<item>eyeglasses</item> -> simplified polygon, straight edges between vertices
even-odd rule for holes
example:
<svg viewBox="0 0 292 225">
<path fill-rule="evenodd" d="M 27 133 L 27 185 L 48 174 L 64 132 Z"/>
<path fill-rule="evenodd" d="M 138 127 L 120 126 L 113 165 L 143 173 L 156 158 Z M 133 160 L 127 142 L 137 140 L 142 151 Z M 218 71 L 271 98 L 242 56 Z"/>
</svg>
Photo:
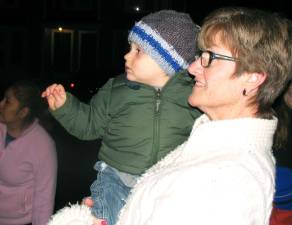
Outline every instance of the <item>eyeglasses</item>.
<svg viewBox="0 0 292 225">
<path fill-rule="evenodd" d="M 196 59 L 200 58 L 201 60 L 201 65 L 206 68 L 210 66 L 212 62 L 212 60 L 216 59 L 232 61 L 238 61 L 238 59 L 236 58 L 224 55 L 215 53 L 211 51 L 205 50 L 200 50 L 197 55 L 197 57 Z"/>
</svg>

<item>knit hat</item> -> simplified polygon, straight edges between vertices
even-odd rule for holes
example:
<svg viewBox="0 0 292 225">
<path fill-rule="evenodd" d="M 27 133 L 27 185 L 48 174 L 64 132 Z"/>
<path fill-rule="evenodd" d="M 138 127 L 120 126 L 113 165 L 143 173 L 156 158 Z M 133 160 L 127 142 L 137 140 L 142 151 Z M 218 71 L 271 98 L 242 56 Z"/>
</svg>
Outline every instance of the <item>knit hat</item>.
<svg viewBox="0 0 292 225">
<path fill-rule="evenodd" d="M 200 27 L 194 23 L 188 14 L 174 11 L 175 10 L 163 10 L 149 14 L 136 23 L 131 30 L 128 37 L 129 42 L 135 42 L 147 54 L 170 76 L 181 70 L 186 69 L 193 60 L 194 62 L 197 47 L 196 40 Z"/>
</svg>

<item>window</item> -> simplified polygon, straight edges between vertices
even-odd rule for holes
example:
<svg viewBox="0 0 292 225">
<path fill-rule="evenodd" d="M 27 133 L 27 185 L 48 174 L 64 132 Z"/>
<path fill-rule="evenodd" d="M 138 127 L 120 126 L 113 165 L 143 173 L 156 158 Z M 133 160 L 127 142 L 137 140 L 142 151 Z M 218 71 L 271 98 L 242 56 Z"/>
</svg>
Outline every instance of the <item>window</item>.
<svg viewBox="0 0 292 225">
<path fill-rule="evenodd" d="M 99 37 L 97 31 L 79 31 L 79 43 L 78 50 L 79 52 L 78 57 L 79 55 L 78 63 L 79 71 L 84 71 L 89 72 L 96 71 L 98 66 L 99 66 L 99 57 L 98 52 L 100 52 L 99 49 Z"/>
<path fill-rule="evenodd" d="M 53 30 L 51 34 L 52 34 L 51 43 L 51 63 L 53 67 L 55 72 L 72 72 L 73 70 L 72 65 L 73 67 L 73 30 L 63 30 L 61 31 L 57 30 Z"/>
</svg>

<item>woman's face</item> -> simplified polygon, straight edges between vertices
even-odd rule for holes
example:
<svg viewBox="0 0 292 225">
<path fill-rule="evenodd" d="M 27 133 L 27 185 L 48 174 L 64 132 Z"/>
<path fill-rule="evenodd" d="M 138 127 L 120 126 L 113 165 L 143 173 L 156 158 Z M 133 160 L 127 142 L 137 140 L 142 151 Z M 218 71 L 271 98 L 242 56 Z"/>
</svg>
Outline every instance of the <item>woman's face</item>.
<svg viewBox="0 0 292 225">
<path fill-rule="evenodd" d="M 5 93 L 4 98 L 1 100 L 0 105 L 0 122 L 1 122 L 7 125 L 12 124 L 14 123 L 22 120 L 21 110 L 19 101 L 16 98 L 12 90 L 13 89 L 8 89 Z"/>
<path fill-rule="evenodd" d="M 291 110 L 292 108 L 292 82 L 290 82 L 290 84 L 287 90 L 284 95 L 284 99 L 287 105 Z"/>
<path fill-rule="evenodd" d="M 194 86 L 191 94 L 188 99 L 189 103 L 193 106 L 199 108 L 208 115 L 212 119 L 222 119 L 230 117 L 234 111 L 238 110 L 239 99 L 242 98 L 242 92 L 244 88 L 242 85 L 241 77 L 238 77 L 234 75 L 236 67 L 236 62 L 231 60 L 221 59 L 213 59 L 208 67 L 203 67 L 201 64 L 201 60 L 202 56 L 192 63 L 188 69 L 189 73 L 195 76 L 195 80 L 196 82 Z M 206 49 L 211 52 L 225 56 L 232 57 L 230 50 L 223 46 L 218 44 Z"/>
</svg>

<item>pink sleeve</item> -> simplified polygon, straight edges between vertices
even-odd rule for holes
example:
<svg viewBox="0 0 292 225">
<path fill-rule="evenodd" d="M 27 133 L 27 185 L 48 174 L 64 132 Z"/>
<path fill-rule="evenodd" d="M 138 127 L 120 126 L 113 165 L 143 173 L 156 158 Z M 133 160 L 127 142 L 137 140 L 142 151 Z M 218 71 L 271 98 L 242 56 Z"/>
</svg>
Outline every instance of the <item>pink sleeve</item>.
<svg viewBox="0 0 292 225">
<path fill-rule="evenodd" d="M 34 169 L 34 178 L 35 176 L 33 197 L 32 224 L 35 225 L 46 225 L 49 219 L 53 212 L 56 187 L 57 175 L 57 159 L 55 145 L 51 139 L 47 140 L 43 138 L 40 139 L 44 140 L 42 144 L 36 143 L 35 147 L 38 148 L 36 154 L 37 158 L 37 162 Z"/>
</svg>

